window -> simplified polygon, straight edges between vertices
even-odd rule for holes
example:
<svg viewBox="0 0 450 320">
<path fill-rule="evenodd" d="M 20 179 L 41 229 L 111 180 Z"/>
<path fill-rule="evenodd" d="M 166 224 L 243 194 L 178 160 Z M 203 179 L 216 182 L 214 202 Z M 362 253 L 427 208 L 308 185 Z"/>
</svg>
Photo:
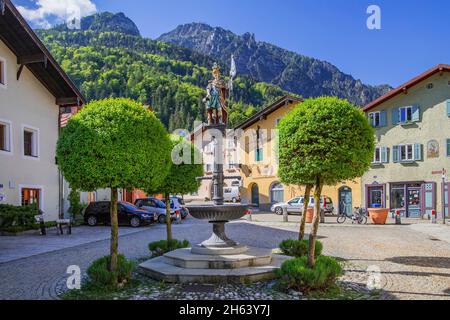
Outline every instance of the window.
<svg viewBox="0 0 450 320">
<path fill-rule="evenodd" d="M 255 161 L 258 162 L 264 161 L 263 160 L 263 149 L 261 148 L 259 148 L 255 150 Z"/>
<path fill-rule="evenodd" d="M 205 169 L 206 172 L 212 172 L 212 164 L 206 164 Z"/>
<path fill-rule="evenodd" d="M 434 84 L 433 83 L 429 83 L 428 85 L 427 83 L 427 89 L 431 90 L 432 89 L 434 88 Z"/>
<path fill-rule="evenodd" d="M 276 126 L 277 128 L 282 119 L 281 118 L 277 118 L 276 121 Z"/>
<path fill-rule="evenodd" d="M 389 161 L 389 148 L 385 147 L 376 147 L 375 150 L 375 152 L 372 164 L 377 164 L 388 163 Z"/>
<path fill-rule="evenodd" d="M 392 120 L 393 118 L 393 124 L 398 124 L 396 123 L 405 124 L 413 122 L 419 122 L 420 120 L 420 110 L 419 106 L 415 105 L 411 105 L 413 106 L 407 106 L 395 109 L 393 109 Z"/>
<path fill-rule="evenodd" d="M 280 203 L 284 201 L 284 186 L 280 183 L 274 183 L 271 187 L 270 192 L 271 198 L 271 202 L 274 203 Z"/>
<path fill-rule="evenodd" d="M 446 108 L 447 116 L 450 117 L 450 100 L 447 100 L 446 103 Z"/>
<path fill-rule="evenodd" d="M 22 188 L 21 191 L 21 204 L 22 206 L 26 206 L 34 204 L 37 204 L 38 208 L 40 208 L 41 202 L 41 191 L 40 189 Z"/>
<path fill-rule="evenodd" d="M 7 83 L 6 78 L 7 78 L 6 69 L 6 63 L 5 59 L 4 59 L 0 57 L 0 87 L 6 87 Z"/>
<path fill-rule="evenodd" d="M 0 153 L 11 153 L 12 151 L 11 127 L 11 123 L 6 121 L 0 121 Z"/>
<path fill-rule="evenodd" d="M 404 145 L 394 146 L 394 162 L 405 162 L 422 161 L 423 159 L 423 146 L 420 144 L 406 144 L 408 145 Z"/>
<path fill-rule="evenodd" d="M 24 128 L 23 133 L 23 146 L 24 156 L 28 157 L 37 158 L 39 157 L 39 147 L 38 143 L 39 137 L 39 131 L 36 129 Z"/>
<path fill-rule="evenodd" d="M 369 116 L 370 123 L 373 127 L 377 127 L 380 126 L 380 112 L 373 112 L 375 113 L 370 113 Z"/>
</svg>

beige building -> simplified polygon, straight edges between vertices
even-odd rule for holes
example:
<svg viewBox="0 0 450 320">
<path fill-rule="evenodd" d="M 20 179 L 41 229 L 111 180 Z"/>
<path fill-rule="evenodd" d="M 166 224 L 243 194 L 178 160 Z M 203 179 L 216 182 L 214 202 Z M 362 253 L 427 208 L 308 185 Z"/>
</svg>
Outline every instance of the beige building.
<svg viewBox="0 0 450 320">
<path fill-rule="evenodd" d="M 84 101 L 82 95 L 56 62 L 10 1 L 6 0 L 4 13 L 0 13 L 0 204 L 24 205 L 36 202 L 45 214 L 45 220 L 56 220 L 64 211 L 65 184 L 58 171 L 55 152 L 61 120 L 76 110 Z"/>
<path fill-rule="evenodd" d="M 363 202 L 368 208 L 381 207 L 399 210 L 408 217 L 428 217 L 434 209 L 440 213 L 449 211 L 449 192 L 448 173 L 445 177 L 444 184 L 442 170 L 450 171 L 450 65 L 438 65 L 369 104 L 364 109 L 371 123 L 376 129 L 377 146 L 372 167 L 363 177 Z"/>
<path fill-rule="evenodd" d="M 283 185 L 277 175 L 278 171 L 276 127 L 281 119 L 290 111 L 303 101 L 295 97 L 287 96 L 280 99 L 262 110 L 236 128 L 237 135 L 240 135 L 239 143 L 242 183 L 242 198 L 244 202 L 253 204 L 254 206 L 266 211 L 270 209 L 271 205 L 278 202 L 284 202 L 304 194 L 304 186 Z M 324 186 L 323 195 L 332 198 L 336 213 L 342 210 L 352 210 L 353 207 L 361 205 L 361 194 L 360 180 L 343 182 L 335 186 Z M 346 203 L 345 207 L 340 208 L 340 203 Z"/>
<path fill-rule="evenodd" d="M 202 151 L 202 159 L 204 167 L 204 176 L 199 189 L 197 193 L 185 196 L 185 200 L 195 200 L 200 201 L 211 200 L 213 197 L 213 184 L 212 180 L 214 167 L 214 144 L 212 140 L 211 134 L 205 131 L 205 128 L 203 124 L 198 124 L 191 135 L 191 139 L 198 149 Z M 232 131 L 223 141 L 224 147 L 223 163 L 224 165 L 224 187 L 241 187 L 241 174 L 239 164 L 240 163 L 239 159 L 238 144 Z"/>
</svg>

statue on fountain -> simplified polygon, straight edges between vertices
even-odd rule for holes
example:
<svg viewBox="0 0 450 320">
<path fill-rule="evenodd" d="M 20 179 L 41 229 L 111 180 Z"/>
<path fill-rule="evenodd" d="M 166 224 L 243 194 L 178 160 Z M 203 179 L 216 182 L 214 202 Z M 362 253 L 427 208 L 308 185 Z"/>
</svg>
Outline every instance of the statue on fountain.
<svg viewBox="0 0 450 320">
<path fill-rule="evenodd" d="M 210 80 L 208 85 L 206 89 L 207 95 L 203 100 L 206 106 L 208 113 L 208 125 L 220 125 L 218 124 L 226 125 L 228 120 L 228 113 L 226 103 L 228 95 L 230 90 L 228 85 L 221 77 L 220 69 L 217 63 L 214 63 L 212 71 L 213 76 L 213 80 Z"/>
</svg>

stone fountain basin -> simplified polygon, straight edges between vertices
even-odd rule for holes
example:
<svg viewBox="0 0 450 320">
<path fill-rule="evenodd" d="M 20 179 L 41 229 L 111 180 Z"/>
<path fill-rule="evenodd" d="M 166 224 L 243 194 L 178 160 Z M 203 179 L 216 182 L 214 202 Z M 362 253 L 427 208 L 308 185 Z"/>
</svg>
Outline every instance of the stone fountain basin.
<svg viewBox="0 0 450 320">
<path fill-rule="evenodd" d="M 249 205 L 203 205 L 199 206 L 187 206 L 191 216 L 197 219 L 203 220 L 207 220 L 210 222 L 224 222 L 241 219 L 245 216 L 249 208 Z"/>
</svg>

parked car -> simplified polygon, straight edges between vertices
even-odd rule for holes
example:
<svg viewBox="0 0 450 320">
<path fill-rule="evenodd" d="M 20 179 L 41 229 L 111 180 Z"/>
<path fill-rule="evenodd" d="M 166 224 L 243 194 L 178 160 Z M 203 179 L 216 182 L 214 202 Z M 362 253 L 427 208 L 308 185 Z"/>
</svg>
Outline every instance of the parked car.
<svg viewBox="0 0 450 320">
<path fill-rule="evenodd" d="M 227 202 L 231 202 L 236 203 L 241 201 L 240 190 L 240 188 L 238 187 L 225 187 L 224 190 L 224 201 Z"/>
<path fill-rule="evenodd" d="M 136 228 L 141 226 L 151 224 L 157 221 L 157 217 L 155 214 L 139 209 L 131 203 L 123 202 L 118 202 L 118 219 L 120 225 L 129 225 Z M 84 212 L 84 221 L 90 226 L 95 226 L 99 224 L 111 224 L 110 212 L 111 204 L 109 201 L 101 201 L 99 202 L 93 202 L 88 205 Z"/>
<path fill-rule="evenodd" d="M 166 206 L 164 202 L 156 198 L 145 198 L 141 199 L 137 199 L 135 202 L 135 206 L 139 208 L 148 212 L 153 213 L 157 215 L 157 221 L 162 224 L 166 223 Z M 176 219 L 176 210 L 172 209 L 171 210 L 171 219 L 174 220 Z"/>
<path fill-rule="evenodd" d="M 271 206 L 271 211 L 279 215 L 283 215 L 283 209 L 286 207 L 288 214 L 302 214 L 304 205 L 304 197 L 297 197 L 283 203 L 277 203 Z M 334 207 L 332 199 L 324 195 L 321 199 L 321 209 L 324 210 L 325 214 L 334 213 Z M 314 197 L 311 196 L 309 202 L 308 207 L 314 207 Z"/>
<path fill-rule="evenodd" d="M 171 204 L 171 209 L 180 211 L 182 220 L 183 219 L 186 219 L 189 214 L 189 211 L 185 204 L 184 200 L 180 197 L 172 197 L 170 198 Z"/>
</svg>

